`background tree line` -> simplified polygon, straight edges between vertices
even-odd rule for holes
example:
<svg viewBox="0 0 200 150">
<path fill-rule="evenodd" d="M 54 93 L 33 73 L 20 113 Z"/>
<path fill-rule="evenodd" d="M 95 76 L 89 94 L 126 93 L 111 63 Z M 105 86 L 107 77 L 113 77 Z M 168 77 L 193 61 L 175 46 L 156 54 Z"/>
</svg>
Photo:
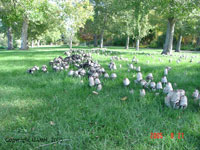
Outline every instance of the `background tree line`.
<svg viewBox="0 0 200 150">
<path fill-rule="evenodd" d="M 5 41 L 7 41 L 7 49 L 13 49 L 20 44 L 20 49 L 25 50 L 30 46 L 43 44 L 47 45 L 52 44 L 68 44 L 72 49 L 72 44 L 83 43 L 96 47 L 111 46 L 124 46 L 127 50 L 130 45 L 139 50 L 140 44 L 147 47 L 158 48 L 163 48 L 163 54 L 171 54 L 173 48 L 178 52 L 180 52 L 182 42 L 186 49 L 199 49 L 200 41 L 200 13 L 199 9 L 200 3 L 198 0 L 120 0 L 51 0 L 52 1 L 44 0 L 0 0 L 0 44 L 5 46 Z"/>
</svg>

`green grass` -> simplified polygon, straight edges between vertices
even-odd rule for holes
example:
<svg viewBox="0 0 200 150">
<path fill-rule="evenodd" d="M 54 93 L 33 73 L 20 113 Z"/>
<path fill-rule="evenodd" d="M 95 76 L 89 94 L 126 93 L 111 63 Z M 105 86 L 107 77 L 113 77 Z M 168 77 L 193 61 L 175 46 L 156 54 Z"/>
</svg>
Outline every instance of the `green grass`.
<svg viewBox="0 0 200 150">
<path fill-rule="evenodd" d="M 12 149 L 21 150 L 34 149 L 40 145 L 51 143 L 53 138 L 69 140 L 62 143 L 42 147 L 41 149 L 56 149 L 61 150 L 65 149 L 78 150 L 105 150 L 128 150 L 132 149 L 136 150 L 151 149 L 190 149 L 200 149 L 200 110 L 197 104 L 194 103 L 191 96 L 193 91 L 200 88 L 200 64 L 198 64 L 200 54 L 196 53 L 188 53 L 187 56 L 198 56 L 193 63 L 189 63 L 189 58 L 178 64 L 175 61 L 178 56 L 173 56 L 173 64 L 168 62 L 169 57 L 159 55 L 161 50 L 150 50 L 142 49 L 139 53 L 132 49 L 127 50 L 111 47 L 110 50 L 114 51 L 112 55 L 121 55 L 131 60 L 133 56 L 132 52 L 137 52 L 136 56 L 140 62 L 135 66 L 141 66 L 142 71 L 144 78 L 148 73 L 152 72 L 156 82 L 160 80 L 167 65 L 173 67 L 168 76 L 168 80 L 173 83 L 177 83 L 176 89 L 184 89 L 188 97 L 189 105 L 186 110 L 174 110 L 167 108 L 164 104 L 164 95 L 155 96 L 154 92 L 147 92 L 147 94 L 143 99 L 139 95 L 140 86 L 135 84 L 133 76 L 135 72 L 128 72 L 127 62 L 123 61 L 115 61 L 117 65 L 122 64 L 123 68 L 116 71 L 118 77 L 115 81 L 102 79 L 103 85 L 103 89 L 97 96 L 92 93 L 95 89 L 88 87 L 88 81 L 86 77 L 81 79 L 77 78 L 68 77 L 66 72 L 62 72 L 56 73 L 51 70 L 46 74 L 39 72 L 33 75 L 27 74 L 26 70 L 35 65 L 41 66 L 46 64 L 55 57 L 63 54 L 67 49 L 63 47 L 47 47 L 45 48 L 35 48 L 28 51 L 19 51 L 21 50 L 10 51 L 4 50 L 0 52 L 0 136 L 0 149 L 5 150 Z M 108 64 L 110 61 L 110 56 L 98 55 L 93 54 L 94 59 L 99 61 L 109 73 Z M 151 133 L 160 133 L 163 132 L 163 139 L 150 139 Z M 128 77 L 131 81 L 130 87 L 125 88 L 122 83 L 124 77 Z M 26 138 L 31 141 L 26 141 L 6 142 L 6 138 L 22 139 Z M 38 142 L 31 140 L 33 138 L 48 138 L 45 142 Z M 178 132 L 184 133 L 184 139 L 178 139 Z M 153 54 L 154 58 L 148 56 L 141 52 Z M 119 100 L 125 96 L 129 98 L 125 101 Z M 175 138 L 171 139 L 170 134 L 174 132 Z M 134 89 L 134 94 L 129 93 L 130 89 Z M 84 80 L 84 85 L 79 81 Z M 161 58 L 163 62 L 157 60 Z M 145 63 L 149 60 L 150 64 Z"/>
</svg>

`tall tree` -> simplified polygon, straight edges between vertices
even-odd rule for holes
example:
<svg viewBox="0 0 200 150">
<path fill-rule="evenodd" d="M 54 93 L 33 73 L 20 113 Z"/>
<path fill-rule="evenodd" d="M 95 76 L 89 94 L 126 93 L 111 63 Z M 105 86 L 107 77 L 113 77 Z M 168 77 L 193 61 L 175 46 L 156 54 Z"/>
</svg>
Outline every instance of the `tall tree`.
<svg viewBox="0 0 200 150">
<path fill-rule="evenodd" d="M 134 34 L 133 36 L 135 37 L 136 45 L 136 50 L 140 50 L 139 49 L 140 40 L 149 34 L 150 29 L 152 29 L 152 27 L 149 22 L 148 15 L 142 16 L 138 15 L 137 14 L 135 18 L 134 29 Z"/>
<path fill-rule="evenodd" d="M 94 7 L 94 14 L 93 16 L 94 20 L 94 24 L 96 28 L 96 33 L 94 34 L 99 34 L 100 38 L 100 48 L 103 48 L 104 44 L 104 36 L 106 31 L 109 26 L 112 19 L 113 11 L 113 6 L 112 4 L 113 0 L 91 0 L 92 3 Z"/>
<path fill-rule="evenodd" d="M 70 50 L 72 47 L 73 38 L 77 32 L 80 28 L 84 27 L 85 22 L 86 24 L 87 19 L 91 18 L 93 14 L 93 7 L 90 2 L 89 0 L 69 0 L 67 1 L 57 1 L 57 2 L 63 11 L 62 17 L 63 17 L 65 23 L 65 27 L 70 36 L 69 42 Z"/>
<path fill-rule="evenodd" d="M 84 24 L 84 28 L 81 28 L 78 35 L 79 35 L 80 39 L 83 40 L 87 41 L 91 41 L 93 40 L 94 42 L 93 44 L 95 48 L 96 47 L 98 46 L 98 42 L 99 32 L 97 29 L 98 24 L 93 20 L 95 19 L 88 19 L 85 25 Z"/>
<path fill-rule="evenodd" d="M 156 0 L 157 11 L 159 12 L 159 15 L 164 15 L 162 16 L 168 20 L 168 22 L 166 34 L 165 42 L 162 54 L 170 54 L 172 53 L 173 45 L 173 41 L 175 25 L 176 21 L 179 20 L 183 19 L 192 13 L 195 8 L 198 1 L 196 0 Z"/>
<path fill-rule="evenodd" d="M 152 1 L 153 0 L 142 0 L 144 1 L 138 0 L 131 1 L 129 0 L 114 0 L 114 2 L 116 9 L 118 9 L 122 11 L 132 10 L 133 12 L 133 32 L 134 33 L 133 36 L 135 38 L 136 42 L 136 50 L 139 50 L 139 44 L 141 39 L 146 36 L 151 28 L 151 26 L 149 22 L 148 15 L 153 6 Z"/>
<path fill-rule="evenodd" d="M 111 31 L 116 34 L 123 35 L 121 36 L 126 36 L 126 42 L 125 49 L 129 49 L 130 37 L 133 36 L 134 28 L 133 29 L 134 25 L 133 27 L 134 21 L 134 16 L 133 18 L 134 11 L 132 10 L 123 10 L 125 11 L 120 11 L 116 12 L 113 16 L 113 20 L 112 29 Z"/>
<path fill-rule="evenodd" d="M 0 17 L 3 27 L 4 30 L 7 35 L 8 42 L 7 42 L 8 44 L 7 49 L 9 50 L 14 49 L 13 44 L 14 37 L 13 36 L 14 30 L 16 27 L 16 21 L 17 19 L 18 21 L 19 17 L 15 8 L 15 1 L 9 0 L 1 0 L 0 3 Z"/>
<path fill-rule="evenodd" d="M 190 27 L 189 22 L 189 20 L 179 20 L 181 21 L 177 21 L 176 25 L 177 23 L 177 25 L 175 29 L 176 29 L 175 35 L 176 33 L 177 35 L 177 42 L 175 52 L 180 52 L 181 48 L 182 41 L 183 37 L 184 36 L 188 35 L 190 30 L 189 27 L 190 29 L 189 25 Z"/>
<path fill-rule="evenodd" d="M 28 33 L 29 37 L 28 38 L 30 43 L 30 39 L 32 41 L 38 40 L 37 41 L 41 40 L 41 38 L 45 38 L 45 37 L 46 36 L 48 37 L 51 32 L 52 34 L 52 38 L 51 38 L 55 43 L 55 39 L 57 39 L 59 35 L 61 38 L 61 33 L 62 31 L 63 33 L 64 23 L 61 17 L 61 11 L 59 7 L 54 3 L 42 3 L 40 7 L 38 8 L 40 12 L 42 12 L 41 16 L 42 15 L 41 19 L 35 20 L 30 20 L 29 22 L 29 26 Z M 49 40 L 50 36 L 49 38 L 47 38 L 49 42 Z M 56 32 L 58 33 L 55 33 Z"/>
<path fill-rule="evenodd" d="M 196 38 L 196 45 L 195 47 L 198 51 L 200 44 L 200 12 L 196 13 L 195 14 L 195 15 L 189 18 L 188 19 L 186 23 L 185 24 L 185 28 L 187 29 L 184 29 L 184 34 L 186 31 L 187 35 L 188 35 L 192 36 Z"/>
<path fill-rule="evenodd" d="M 22 0 L 18 1 L 16 0 L 16 6 L 21 15 L 22 24 L 21 37 L 21 50 L 27 50 L 28 48 L 28 34 L 29 26 L 32 21 L 33 24 L 33 22 L 37 24 L 38 22 L 42 22 L 46 19 L 48 14 L 46 10 L 43 8 L 47 8 L 48 4 L 49 5 L 51 4 L 46 0 L 29 0 L 31 1 Z"/>
</svg>

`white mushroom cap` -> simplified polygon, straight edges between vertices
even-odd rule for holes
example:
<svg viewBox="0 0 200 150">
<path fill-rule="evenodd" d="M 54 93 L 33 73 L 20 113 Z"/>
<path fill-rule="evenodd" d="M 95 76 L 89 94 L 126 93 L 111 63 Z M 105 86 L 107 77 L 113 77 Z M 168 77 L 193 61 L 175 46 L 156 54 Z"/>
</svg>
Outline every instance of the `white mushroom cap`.
<svg viewBox="0 0 200 150">
<path fill-rule="evenodd" d="M 140 72 L 141 71 L 141 67 L 139 65 L 136 69 L 137 72 Z"/>
<path fill-rule="evenodd" d="M 132 62 L 135 62 L 136 61 L 136 57 L 134 56 L 132 60 Z"/>
<path fill-rule="evenodd" d="M 96 86 L 97 85 L 102 83 L 100 81 L 99 78 L 96 78 L 95 81 Z"/>
<path fill-rule="evenodd" d="M 72 70 L 71 69 L 68 73 L 69 76 L 73 76 L 74 75 L 74 71 Z"/>
<path fill-rule="evenodd" d="M 150 85 L 150 87 L 154 89 L 156 87 L 156 83 L 155 82 L 151 82 Z"/>
<path fill-rule="evenodd" d="M 66 71 L 69 67 L 69 65 L 65 65 L 64 68 Z"/>
<path fill-rule="evenodd" d="M 116 70 L 117 68 L 115 64 L 113 66 L 113 70 Z"/>
<path fill-rule="evenodd" d="M 182 96 L 180 100 L 180 107 L 183 109 L 187 108 L 188 102 L 187 97 L 186 96 Z"/>
<path fill-rule="evenodd" d="M 181 89 L 176 90 L 179 92 L 181 97 L 184 96 L 185 96 L 185 90 Z"/>
<path fill-rule="evenodd" d="M 43 68 L 41 69 L 43 72 L 47 72 L 47 68 Z"/>
<path fill-rule="evenodd" d="M 111 76 L 112 79 L 118 78 L 117 77 L 116 73 L 112 73 Z"/>
<path fill-rule="evenodd" d="M 130 80 L 127 78 L 126 77 L 123 81 L 124 86 L 128 86 L 130 84 Z"/>
<path fill-rule="evenodd" d="M 196 101 L 198 99 L 199 95 L 199 91 L 196 89 L 193 93 L 192 95 L 195 99 Z"/>
<path fill-rule="evenodd" d="M 167 77 L 165 75 L 161 80 L 162 83 L 166 84 L 167 82 Z"/>
<path fill-rule="evenodd" d="M 103 90 L 102 89 L 102 85 L 100 84 L 98 84 L 97 89 L 99 91 Z"/>
<path fill-rule="evenodd" d="M 77 76 L 79 75 L 79 72 L 78 71 L 74 71 L 74 75 Z"/>
<path fill-rule="evenodd" d="M 142 74 L 143 73 L 139 72 L 137 74 L 137 81 L 141 81 L 143 79 Z"/>
<path fill-rule="evenodd" d="M 163 89 L 162 84 L 161 82 L 158 82 L 156 87 L 158 90 Z"/>
<path fill-rule="evenodd" d="M 173 91 L 173 90 L 172 86 L 170 82 L 169 81 L 166 85 L 166 86 L 163 90 L 164 93 L 167 94 L 172 91 Z"/>
<path fill-rule="evenodd" d="M 147 83 L 145 80 L 141 80 L 140 82 L 141 86 L 145 86 Z"/>
<path fill-rule="evenodd" d="M 107 73 L 105 73 L 104 76 L 105 78 L 109 78 L 109 74 Z"/>
<path fill-rule="evenodd" d="M 165 103 L 166 105 L 175 109 L 178 109 L 180 106 L 179 102 L 180 104 L 180 97 L 181 99 L 180 92 L 178 91 L 172 91 L 168 93 L 167 97 L 165 97 Z"/>
<path fill-rule="evenodd" d="M 168 74 L 168 70 L 169 69 L 165 68 L 164 73 L 165 76 L 169 75 Z"/>
<path fill-rule="evenodd" d="M 133 64 L 129 64 L 129 67 L 132 71 L 134 68 Z"/>
<path fill-rule="evenodd" d="M 91 75 L 95 78 L 98 78 L 99 76 L 100 75 L 96 72 Z"/>
<path fill-rule="evenodd" d="M 181 96 L 179 91 L 174 91 L 171 93 L 173 93 L 171 98 L 171 102 L 174 103 L 176 103 L 180 101 Z"/>
<path fill-rule="evenodd" d="M 36 71 L 35 67 L 34 67 L 30 70 L 35 71 Z"/>
<path fill-rule="evenodd" d="M 141 89 L 140 92 L 140 96 L 144 97 L 146 94 L 145 90 L 143 89 Z"/>
<path fill-rule="evenodd" d="M 39 68 L 38 66 L 34 66 L 35 70 L 37 70 L 38 72 Z"/>
<path fill-rule="evenodd" d="M 148 80 L 153 80 L 153 74 L 151 73 L 149 73 L 146 78 Z"/>
<path fill-rule="evenodd" d="M 103 68 L 101 68 L 101 72 L 105 72 L 105 69 Z"/>
<path fill-rule="evenodd" d="M 80 74 L 83 75 L 87 74 L 86 73 L 86 72 L 83 68 L 81 71 L 80 69 Z"/>
<path fill-rule="evenodd" d="M 91 87 L 95 85 L 94 80 L 94 78 L 93 77 L 89 77 L 89 86 Z"/>
</svg>

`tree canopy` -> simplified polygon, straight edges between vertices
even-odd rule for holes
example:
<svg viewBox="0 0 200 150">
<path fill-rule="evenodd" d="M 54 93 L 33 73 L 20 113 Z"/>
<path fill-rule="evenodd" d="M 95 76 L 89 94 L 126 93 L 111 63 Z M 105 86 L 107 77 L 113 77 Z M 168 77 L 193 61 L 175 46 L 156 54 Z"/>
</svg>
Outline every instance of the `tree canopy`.
<svg viewBox="0 0 200 150">
<path fill-rule="evenodd" d="M 44 0 L 0 0 L 0 17 L 1 21 L 0 32 L 7 39 L 8 49 L 14 49 L 13 43 L 17 40 L 21 39 L 21 49 L 27 49 L 30 44 L 34 45 L 34 42 L 46 44 L 60 43 L 67 44 L 72 48 L 72 42 L 76 43 L 78 38 L 80 42 L 93 42 L 95 47 L 99 45 L 102 49 L 105 43 L 107 45 L 117 43 L 126 43 L 126 48 L 129 48 L 130 41 L 131 39 L 135 41 L 136 49 L 139 50 L 139 44 L 150 44 L 154 42 L 159 43 L 159 38 L 162 35 L 162 41 L 160 43 L 164 45 L 163 50 L 163 54 L 171 54 L 173 49 L 173 42 L 181 43 L 183 38 L 190 36 L 196 37 L 197 46 L 200 35 L 198 31 L 200 25 L 199 22 L 200 2 L 197 0 L 142 0 L 84 0 L 50 0 L 52 1 Z M 148 42 L 144 41 L 149 38 Z M 195 43 L 193 39 L 191 43 Z M 174 39 L 174 33 L 176 38 Z"/>
</svg>

